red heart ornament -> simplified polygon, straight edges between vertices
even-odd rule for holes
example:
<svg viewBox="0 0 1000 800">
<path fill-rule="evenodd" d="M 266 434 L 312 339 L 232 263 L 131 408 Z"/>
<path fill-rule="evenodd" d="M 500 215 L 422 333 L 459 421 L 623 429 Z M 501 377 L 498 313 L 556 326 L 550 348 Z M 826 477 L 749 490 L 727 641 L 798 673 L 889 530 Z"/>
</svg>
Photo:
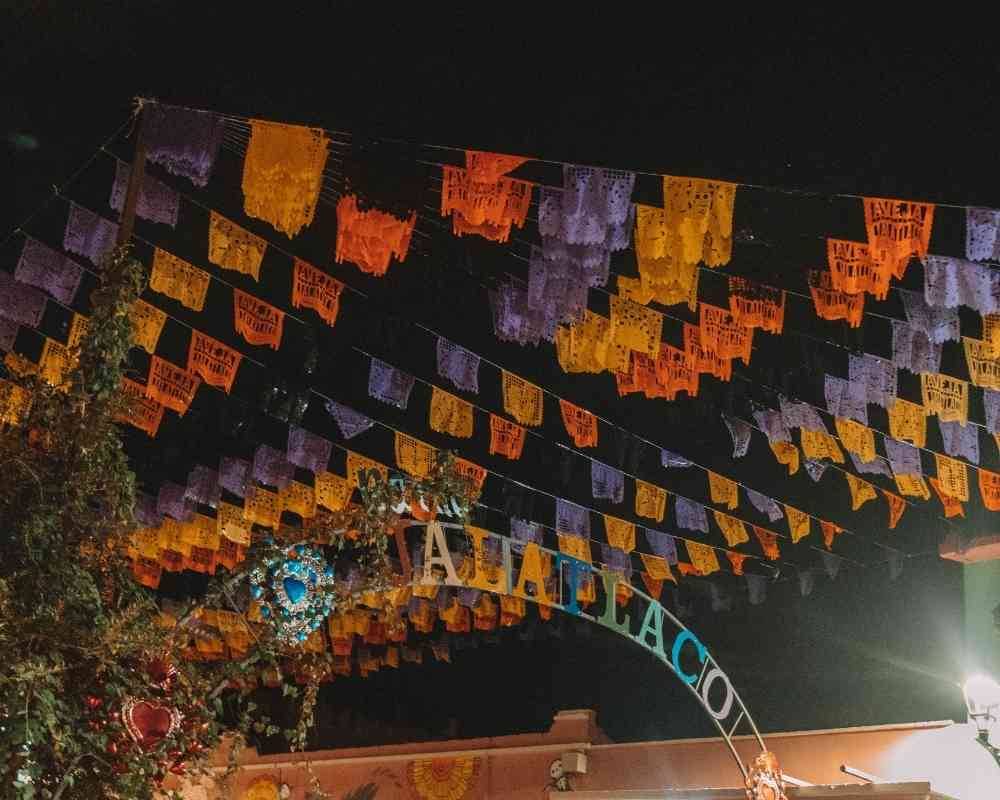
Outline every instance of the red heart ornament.
<svg viewBox="0 0 1000 800">
<path fill-rule="evenodd" d="M 178 730 L 181 720 L 181 714 L 175 709 L 149 701 L 130 698 L 125 701 L 122 710 L 122 719 L 127 732 L 145 752 L 150 750 L 160 741 Z"/>
</svg>

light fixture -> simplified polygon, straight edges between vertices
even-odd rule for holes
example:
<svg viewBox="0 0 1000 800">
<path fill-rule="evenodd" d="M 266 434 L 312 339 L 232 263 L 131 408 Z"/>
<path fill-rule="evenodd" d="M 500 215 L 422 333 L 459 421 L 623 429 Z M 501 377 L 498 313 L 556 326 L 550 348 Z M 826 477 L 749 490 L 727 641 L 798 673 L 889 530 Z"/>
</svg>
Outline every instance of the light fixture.
<svg viewBox="0 0 1000 800">
<path fill-rule="evenodd" d="M 966 703 L 969 718 L 975 723 L 977 730 L 977 740 L 994 758 L 1000 767 L 1000 748 L 991 743 L 991 738 L 994 733 L 1000 733 L 1000 685 L 994 679 L 978 673 L 968 678 L 962 688 Z"/>
</svg>

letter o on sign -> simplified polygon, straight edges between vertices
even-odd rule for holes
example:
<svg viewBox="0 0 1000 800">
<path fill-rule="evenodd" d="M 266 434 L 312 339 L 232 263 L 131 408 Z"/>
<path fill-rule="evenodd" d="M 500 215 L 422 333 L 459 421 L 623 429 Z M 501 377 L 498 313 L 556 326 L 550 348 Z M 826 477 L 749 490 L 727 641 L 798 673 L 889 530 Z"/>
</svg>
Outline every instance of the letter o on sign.
<svg viewBox="0 0 1000 800">
<path fill-rule="evenodd" d="M 702 684 L 700 693 L 704 706 L 712 715 L 717 720 L 723 720 L 727 718 L 731 710 L 734 699 L 734 692 L 728 677 L 717 667 L 713 667 L 707 674 Z M 717 680 L 722 680 L 726 690 L 726 694 L 724 702 L 721 709 L 715 710 L 710 703 L 709 698 L 709 694 L 712 684 Z"/>
</svg>

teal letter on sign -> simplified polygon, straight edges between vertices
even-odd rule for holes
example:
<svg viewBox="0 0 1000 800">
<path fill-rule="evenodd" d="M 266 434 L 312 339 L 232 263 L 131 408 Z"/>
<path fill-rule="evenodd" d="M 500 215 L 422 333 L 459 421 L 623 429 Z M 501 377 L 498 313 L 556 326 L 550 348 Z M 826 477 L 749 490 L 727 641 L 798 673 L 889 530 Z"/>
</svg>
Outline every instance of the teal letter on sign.
<svg viewBox="0 0 1000 800">
<path fill-rule="evenodd" d="M 649 603 L 648 607 L 639 632 L 632 638 L 662 660 L 666 660 L 664 648 L 662 631 L 663 617 L 662 607 L 654 600 Z M 647 643 L 646 638 L 651 632 L 655 638 L 655 643 L 652 647 Z"/>
<path fill-rule="evenodd" d="M 690 640 L 696 648 L 699 662 L 703 664 L 707 656 L 707 651 L 703 644 L 688 630 L 683 630 L 676 638 L 673 645 L 671 657 L 671 661 L 674 669 L 678 676 L 684 681 L 689 684 L 694 684 L 697 680 L 697 676 L 683 672 L 679 662 L 680 652 L 683 645 L 686 641 Z"/>
<path fill-rule="evenodd" d="M 617 573 L 610 573 L 602 570 L 600 572 L 604 586 L 606 603 L 604 613 L 598 620 L 600 624 L 620 634 L 629 635 L 630 616 L 626 613 L 621 623 L 616 620 L 616 590 L 621 578 Z"/>
<path fill-rule="evenodd" d="M 569 585 L 569 601 L 564 604 L 563 611 L 581 617 L 581 611 L 578 604 L 577 591 L 585 576 L 584 570 L 588 571 L 592 568 L 583 561 L 560 553 L 554 553 L 555 567 L 557 577 L 561 582 L 561 565 L 566 564 L 568 568 L 567 573 L 567 581 Z"/>
</svg>

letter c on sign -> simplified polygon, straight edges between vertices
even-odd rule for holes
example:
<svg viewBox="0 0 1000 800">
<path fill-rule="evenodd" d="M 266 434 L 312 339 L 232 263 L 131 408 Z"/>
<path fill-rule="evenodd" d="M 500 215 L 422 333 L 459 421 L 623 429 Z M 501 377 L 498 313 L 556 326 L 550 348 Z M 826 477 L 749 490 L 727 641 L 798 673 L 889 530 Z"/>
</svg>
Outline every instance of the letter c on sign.
<svg viewBox="0 0 1000 800">
<path fill-rule="evenodd" d="M 679 661 L 681 649 L 685 642 L 690 640 L 696 648 L 699 662 L 703 664 L 706 661 L 707 651 L 703 644 L 690 631 L 685 629 L 676 637 L 672 648 L 671 657 L 672 666 L 679 677 L 685 682 L 689 684 L 694 684 L 697 680 L 697 675 L 685 673 L 681 668 Z"/>
</svg>

